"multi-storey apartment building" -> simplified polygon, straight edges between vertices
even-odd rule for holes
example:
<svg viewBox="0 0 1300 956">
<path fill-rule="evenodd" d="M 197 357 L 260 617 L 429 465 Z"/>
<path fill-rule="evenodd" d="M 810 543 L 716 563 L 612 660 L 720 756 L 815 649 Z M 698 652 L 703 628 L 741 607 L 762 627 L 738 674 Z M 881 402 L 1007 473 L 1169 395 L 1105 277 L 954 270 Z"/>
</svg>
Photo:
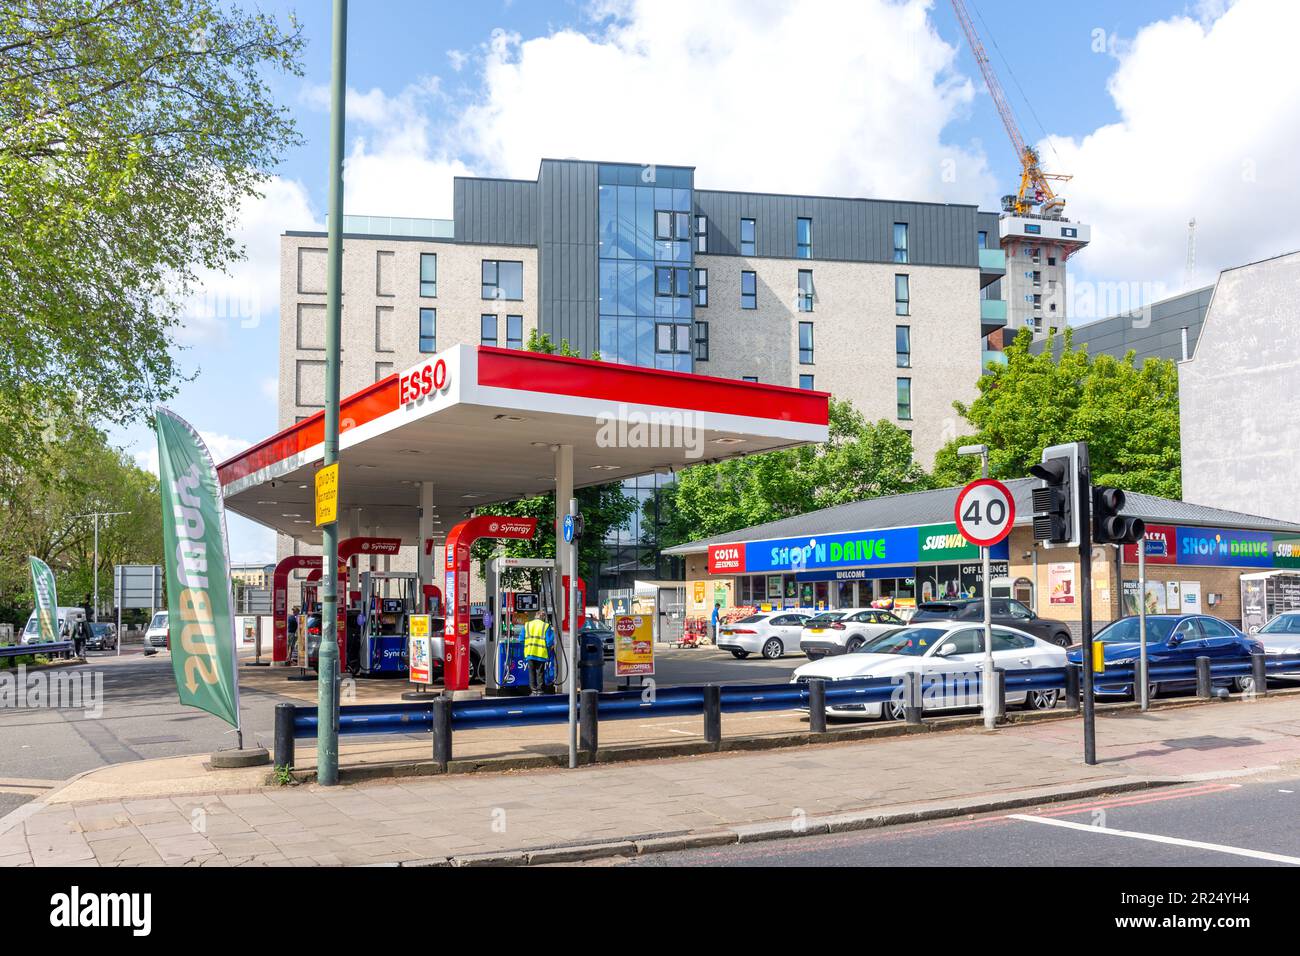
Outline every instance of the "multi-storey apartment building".
<svg viewBox="0 0 1300 956">
<path fill-rule="evenodd" d="M 543 159 L 536 181 L 457 177 L 452 221 L 346 216 L 344 224 L 342 386 L 345 394 L 417 362 L 421 355 L 461 343 L 523 348 L 534 328 L 608 361 L 825 390 L 854 403 L 870 420 L 888 420 L 911 432 L 917 459 L 925 465 L 956 429 L 952 402 L 973 399 L 985 356 L 983 340 L 1006 324 L 1006 307 L 998 292 L 1005 256 L 980 241 L 998 230 L 998 217 L 966 205 L 787 195 L 696 189 L 693 168 Z M 287 231 L 281 245 L 280 421 L 283 426 L 319 410 L 324 395 L 325 234 Z M 620 574 L 652 574 L 638 512 L 634 524 L 611 543 L 611 566 Z M 662 477 L 629 480 L 627 490 L 645 502 Z"/>
<path fill-rule="evenodd" d="M 1043 340 L 1054 330 L 1063 329 L 1067 324 L 1069 297 L 1066 263 L 1069 257 L 1090 243 L 1090 226 L 1067 219 L 1005 213 L 997 219 L 996 236 L 1006 261 L 1006 278 L 1000 285 L 1007 309 L 1007 323 L 1003 338 L 1013 337 L 1024 325 L 1033 330 L 1035 342 Z M 981 249 L 992 242 L 993 232 L 980 229 Z"/>
</svg>

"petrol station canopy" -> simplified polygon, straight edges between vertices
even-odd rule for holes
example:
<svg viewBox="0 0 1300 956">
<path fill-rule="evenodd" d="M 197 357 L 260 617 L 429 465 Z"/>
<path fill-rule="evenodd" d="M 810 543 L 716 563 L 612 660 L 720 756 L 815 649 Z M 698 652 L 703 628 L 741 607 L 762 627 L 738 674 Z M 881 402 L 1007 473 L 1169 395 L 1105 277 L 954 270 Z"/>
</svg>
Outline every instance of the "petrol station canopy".
<svg viewBox="0 0 1300 956">
<path fill-rule="evenodd" d="M 568 482 L 558 451 L 572 449 L 572 487 L 577 488 L 695 464 L 827 440 L 828 393 L 508 349 L 458 345 L 342 399 L 340 414 L 340 520 L 357 509 L 367 534 L 400 538 L 415 545 L 422 486 L 432 489 L 432 538 L 441 545 L 447 532 L 474 508 L 563 488 Z M 324 416 L 320 411 L 257 444 L 220 465 L 219 474 L 228 509 L 311 545 L 321 540 L 313 520 L 314 474 L 323 462 Z"/>
</svg>

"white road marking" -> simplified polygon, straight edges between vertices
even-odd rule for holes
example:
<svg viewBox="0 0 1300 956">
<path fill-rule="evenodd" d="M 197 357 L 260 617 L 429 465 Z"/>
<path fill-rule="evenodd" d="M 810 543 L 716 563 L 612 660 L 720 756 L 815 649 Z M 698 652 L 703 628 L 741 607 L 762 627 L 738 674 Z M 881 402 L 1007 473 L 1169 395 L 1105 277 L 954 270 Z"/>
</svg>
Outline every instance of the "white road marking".
<svg viewBox="0 0 1300 956">
<path fill-rule="evenodd" d="M 1296 791 L 1285 789 L 1279 789 L 1279 793 L 1288 794 L 1292 794 Z"/>
<path fill-rule="evenodd" d="M 1261 851 L 1152 834 L 1115 829 L 1052 818 L 1021 814 L 1011 814 L 1008 819 L 1032 822 L 1097 834 L 1103 834 L 1210 851 L 1300 866 L 1300 858 Z"/>
</svg>

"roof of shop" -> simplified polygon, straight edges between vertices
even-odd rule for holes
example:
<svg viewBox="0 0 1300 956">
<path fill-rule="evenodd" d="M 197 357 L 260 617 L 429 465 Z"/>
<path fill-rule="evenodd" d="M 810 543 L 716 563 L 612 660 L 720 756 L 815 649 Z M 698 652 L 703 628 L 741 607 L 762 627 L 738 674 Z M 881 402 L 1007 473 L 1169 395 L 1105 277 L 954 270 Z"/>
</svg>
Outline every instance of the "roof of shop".
<svg viewBox="0 0 1300 956">
<path fill-rule="evenodd" d="M 717 544 L 932 524 L 952 521 L 959 486 L 876 498 L 837 506 L 722 534 L 665 549 L 665 553 L 678 555 L 702 552 L 710 545 Z M 1124 515 L 1143 518 L 1147 523 L 1210 527 L 1271 532 L 1300 532 L 1300 524 L 1128 491 Z M 1031 492 L 1037 480 L 1029 477 L 1004 481 L 1015 499 L 1017 528 L 1032 524 Z"/>
</svg>

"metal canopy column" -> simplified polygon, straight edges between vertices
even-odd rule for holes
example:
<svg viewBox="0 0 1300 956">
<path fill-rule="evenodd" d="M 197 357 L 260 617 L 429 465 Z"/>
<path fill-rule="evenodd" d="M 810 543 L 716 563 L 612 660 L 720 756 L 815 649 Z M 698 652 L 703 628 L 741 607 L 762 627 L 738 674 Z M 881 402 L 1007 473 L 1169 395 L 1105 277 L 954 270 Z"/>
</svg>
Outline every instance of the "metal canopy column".
<svg viewBox="0 0 1300 956">
<path fill-rule="evenodd" d="M 433 572 L 433 548 L 426 553 L 425 543 L 433 536 L 433 484 L 429 481 L 422 481 L 419 486 L 420 497 L 418 523 L 418 532 L 416 540 L 417 594 L 420 612 L 424 613 L 424 587 L 435 583 Z"/>
</svg>

